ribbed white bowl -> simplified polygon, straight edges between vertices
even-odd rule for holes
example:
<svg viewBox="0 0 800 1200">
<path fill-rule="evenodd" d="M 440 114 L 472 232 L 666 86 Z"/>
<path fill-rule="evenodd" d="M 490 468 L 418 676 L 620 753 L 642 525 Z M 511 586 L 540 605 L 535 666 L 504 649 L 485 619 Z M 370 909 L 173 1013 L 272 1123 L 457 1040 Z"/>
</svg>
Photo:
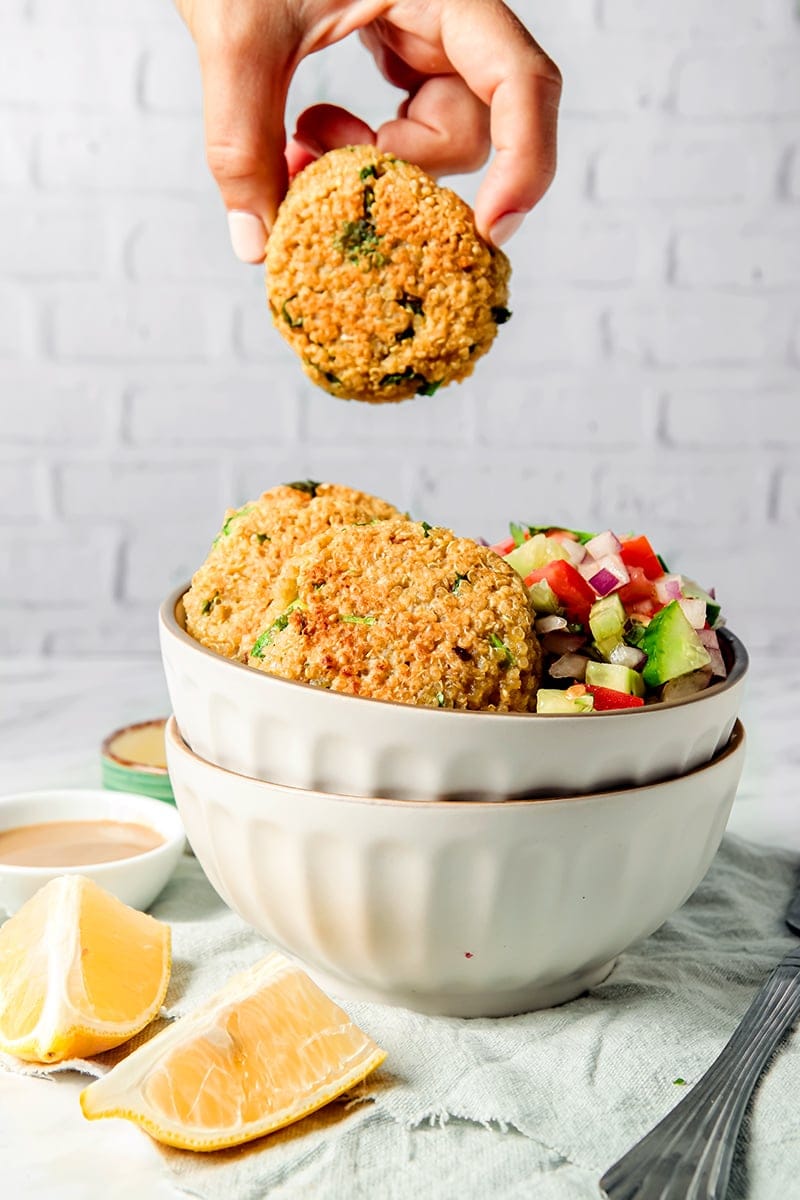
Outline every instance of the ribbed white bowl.
<svg viewBox="0 0 800 1200">
<path fill-rule="evenodd" d="M 607 976 L 620 952 L 658 927 L 690 895 L 704 875 L 720 843 L 742 769 L 745 733 L 738 722 L 728 747 L 710 763 L 684 776 L 647 786 L 580 797 L 498 803 L 379 800 L 297 790 L 236 775 L 203 761 L 187 748 L 172 717 L 167 727 L 167 758 L 176 801 L 194 852 L 219 895 L 246 921 L 302 962 L 335 993 L 454 1016 L 502 1015 L 565 1002 Z"/>
<path fill-rule="evenodd" d="M 371 700 L 337 693 L 268 675 L 210 652 L 185 632 L 181 587 L 163 603 L 159 617 L 162 657 L 173 709 L 186 742 L 202 759 L 245 775 L 292 786 L 354 795 L 425 799 L 456 797 L 492 800 L 515 796 L 584 794 L 603 788 L 637 785 L 682 774 L 707 761 L 728 742 L 739 708 L 748 658 L 741 641 L 724 633 L 733 663 L 728 679 L 685 701 L 587 716 L 504 714 L 433 709 Z"/>
</svg>

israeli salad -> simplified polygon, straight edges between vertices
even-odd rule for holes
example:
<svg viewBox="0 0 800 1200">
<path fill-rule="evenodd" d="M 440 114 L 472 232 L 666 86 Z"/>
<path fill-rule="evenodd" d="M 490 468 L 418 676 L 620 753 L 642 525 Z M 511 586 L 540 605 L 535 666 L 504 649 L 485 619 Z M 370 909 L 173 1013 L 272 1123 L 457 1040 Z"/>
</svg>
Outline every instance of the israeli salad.
<svg viewBox="0 0 800 1200">
<path fill-rule="evenodd" d="M 670 572 L 645 535 L 619 536 L 609 530 L 597 534 L 551 526 L 512 525 L 510 538 L 492 547 L 525 579 L 536 615 L 535 627 L 544 652 L 545 669 L 537 699 L 538 713 L 586 714 L 637 707 L 650 703 L 684 698 L 727 676 L 717 632 L 723 623 L 713 590 L 708 592 L 686 576 Z"/>
</svg>

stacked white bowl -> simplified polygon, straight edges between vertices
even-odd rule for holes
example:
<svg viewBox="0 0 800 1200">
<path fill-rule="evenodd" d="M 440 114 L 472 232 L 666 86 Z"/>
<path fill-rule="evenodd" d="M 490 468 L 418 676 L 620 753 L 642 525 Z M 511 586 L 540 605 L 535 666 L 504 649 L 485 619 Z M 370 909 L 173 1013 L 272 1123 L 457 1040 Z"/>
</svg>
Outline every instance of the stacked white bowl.
<svg viewBox="0 0 800 1200">
<path fill-rule="evenodd" d="M 190 842 L 211 883 L 230 906 L 334 992 L 452 1016 L 503 1015 L 564 1002 L 606 977 L 623 950 L 661 925 L 697 887 L 719 846 L 743 766 L 744 732 L 737 717 L 748 659 L 738 638 L 722 633 L 729 666 L 727 679 L 683 701 L 586 716 L 504 714 L 419 708 L 349 696 L 270 676 L 207 651 L 185 632 L 181 588 L 165 600 L 160 613 L 162 656 L 175 716 L 167 728 L 167 756 L 173 790 Z"/>
</svg>

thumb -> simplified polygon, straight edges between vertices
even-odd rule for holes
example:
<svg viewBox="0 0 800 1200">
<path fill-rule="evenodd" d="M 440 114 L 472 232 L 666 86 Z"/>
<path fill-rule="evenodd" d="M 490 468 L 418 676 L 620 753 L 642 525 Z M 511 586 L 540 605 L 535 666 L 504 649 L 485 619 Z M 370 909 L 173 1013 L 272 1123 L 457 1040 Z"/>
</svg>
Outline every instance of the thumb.
<svg viewBox="0 0 800 1200">
<path fill-rule="evenodd" d="M 286 55 L 292 53 L 289 45 L 278 46 L 262 39 L 249 47 L 240 43 L 232 47 L 214 46 L 207 55 L 200 54 L 204 101 L 204 117 L 207 162 L 220 190 L 227 211 L 233 250 L 242 261 L 254 263 L 264 259 L 266 241 L 287 186 L 284 116 L 286 96 L 291 72 Z"/>
</svg>

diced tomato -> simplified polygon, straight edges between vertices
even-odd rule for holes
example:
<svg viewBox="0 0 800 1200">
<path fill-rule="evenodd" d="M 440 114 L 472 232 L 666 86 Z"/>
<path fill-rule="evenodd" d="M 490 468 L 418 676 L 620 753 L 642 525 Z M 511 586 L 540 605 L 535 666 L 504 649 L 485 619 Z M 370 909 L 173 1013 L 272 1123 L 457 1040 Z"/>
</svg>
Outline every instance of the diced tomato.
<svg viewBox="0 0 800 1200">
<path fill-rule="evenodd" d="M 664 574 L 663 568 L 651 544 L 646 536 L 641 535 L 622 542 L 620 553 L 621 558 L 628 568 L 635 567 L 641 568 L 648 579 L 653 580 Z"/>
<path fill-rule="evenodd" d="M 574 533 L 568 530 L 555 529 L 548 531 L 547 536 L 560 543 L 568 542 L 577 542 L 578 539 Z"/>
<path fill-rule="evenodd" d="M 524 581 L 528 587 L 542 579 L 546 580 L 571 620 L 583 624 L 587 624 L 591 607 L 597 598 L 595 591 L 572 564 L 564 560 L 555 560 L 530 574 Z"/>
<path fill-rule="evenodd" d="M 647 576 L 643 568 L 638 566 L 630 565 L 628 571 L 630 577 L 629 582 L 619 589 L 617 593 L 626 609 L 637 607 L 640 602 L 653 603 L 656 598 L 652 582 Z"/>
<path fill-rule="evenodd" d="M 513 537 L 510 537 L 492 546 L 489 548 L 502 557 L 508 554 L 514 549 L 516 544 Z"/>
<path fill-rule="evenodd" d="M 605 711 L 643 706 L 644 702 L 643 698 L 637 696 L 601 686 L 587 685 L 586 691 L 594 697 L 594 711 Z"/>
</svg>

